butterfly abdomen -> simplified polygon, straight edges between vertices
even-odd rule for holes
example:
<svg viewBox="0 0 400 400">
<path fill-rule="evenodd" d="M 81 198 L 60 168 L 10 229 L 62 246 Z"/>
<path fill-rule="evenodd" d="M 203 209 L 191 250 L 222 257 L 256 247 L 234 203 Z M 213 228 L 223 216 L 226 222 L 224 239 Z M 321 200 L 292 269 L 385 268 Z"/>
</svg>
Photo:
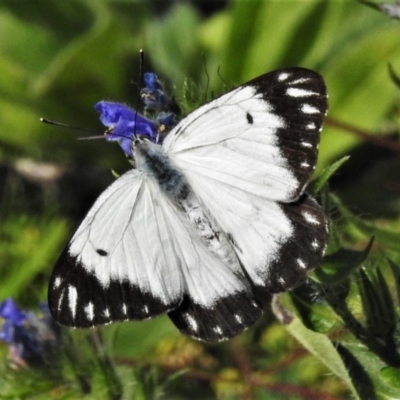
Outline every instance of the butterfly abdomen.
<svg viewBox="0 0 400 400">
<path fill-rule="evenodd" d="M 207 213 L 195 194 L 191 192 L 188 197 L 180 202 L 181 205 L 195 230 L 211 252 L 215 255 L 234 271 L 240 271 L 241 269 L 238 259 L 233 248 L 226 235 L 216 223 L 210 219 Z"/>
</svg>

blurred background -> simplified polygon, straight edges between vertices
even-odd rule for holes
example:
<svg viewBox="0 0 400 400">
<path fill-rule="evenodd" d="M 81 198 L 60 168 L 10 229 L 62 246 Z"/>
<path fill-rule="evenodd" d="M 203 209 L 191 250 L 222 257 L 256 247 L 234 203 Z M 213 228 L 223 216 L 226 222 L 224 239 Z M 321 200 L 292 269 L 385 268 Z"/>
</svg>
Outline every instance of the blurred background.
<svg viewBox="0 0 400 400">
<path fill-rule="evenodd" d="M 0 5 L 0 301 L 11 296 L 25 309 L 33 309 L 47 297 L 47 283 L 55 261 L 79 222 L 95 199 L 114 179 L 111 169 L 120 174 L 130 167 L 119 147 L 104 141 L 78 141 L 85 133 L 42 124 L 38 118 L 43 117 L 73 125 L 93 129 L 100 134 L 105 131 L 93 106 L 100 100 L 113 100 L 137 107 L 140 75 L 139 49 L 145 51 L 144 70 L 157 73 L 167 91 L 186 104 L 188 110 L 236 85 L 272 70 L 292 66 L 301 66 L 315 70 L 325 78 L 329 94 L 329 114 L 322 134 L 317 175 L 333 162 L 351 154 L 350 160 L 331 178 L 330 187 L 353 212 L 366 218 L 399 227 L 400 201 L 400 165 L 398 133 L 400 118 L 400 22 L 378 10 L 379 2 L 337 1 L 252 1 L 70 0 L 66 1 L 38 0 L 34 2 L 1 0 Z M 200 398 L 337 399 L 346 397 L 349 389 L 335 376 L 328 374 L 329 369 L 306 352 L 276 321 L 267 310 L 262 321 L 233 342 L 209 346 L 181 337 L 166 317 L 144 322 L 119 324 L 101 329 L 104 348 L 110 353 L 119 377 L 129 377 L 131 396 L 174 398 Z M 242 379 L 247 367 L 258 373 L 258 385 Z M 59 383 L 45 386 L 41 395 L 47 396 Z M 192 368 L 191 373 L 174 376 L 186 368 Z M 7 346 L 0 346 L 1 353 L 7 358 Z M 70 393 L 65 387 L 57 395 Z"/>
</svg>

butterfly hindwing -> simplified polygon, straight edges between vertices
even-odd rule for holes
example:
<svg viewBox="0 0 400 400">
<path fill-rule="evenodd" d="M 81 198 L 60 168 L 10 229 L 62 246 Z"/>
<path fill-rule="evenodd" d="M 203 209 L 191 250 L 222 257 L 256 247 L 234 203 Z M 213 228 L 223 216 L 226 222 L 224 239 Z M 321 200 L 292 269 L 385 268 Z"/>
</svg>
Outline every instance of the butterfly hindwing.
<svg viewBox="0 0 400 400">
<path fill-rule="evenodd" d="M 292 228 L 292 234 L 281 246 L 267 267 L 268 275 L 263 284 L 257 286 L 265 292 L 274 293 L 282 292 L 295 287 L 305 280 L 308 273 L 320 265 L 323 256 L 325 251 L 328 238 L 328 223 L 326 217 L 318 203 L 312 198 L 304 193 L 296 202 L 290 203 L 280 203 L 279 205 L 286 217 L 290 220 Z"/>
<path fill-rule="evenodd" d="M 251 195 L 242 189 L 226 183 L 217 182 L 197 174 L 190 181 L 192 187 L 199 195 L 200 200 L 204 208 L 215 218 L 216 224 L 229 241 L 248 276 L 253 284 L 265 292 L 275 293 L 289 289 L 299 284 L 306 277 L 307 273 L 318 266 L 324 253 L 327 241 L 326 218 L 320 206 L 310 197 L 304 194 L 296 201 L 291 203 L 274 202 L 258 196 Z"/>
<path fill-rule="evenodd" d="M 190 294 L 184 296 L 182 304 L 175 310 L 169 312 L 169 317 L 180 331 L 185 334 L 201 340 L 212 342 L 218 341 L 234 337 L 253 324 L 262 316 L 262 308 L 251 291 L 235 292 L 232 295 L 218 298 L 213 304 L 207 306 L 195 303 Z"/>
</svg>

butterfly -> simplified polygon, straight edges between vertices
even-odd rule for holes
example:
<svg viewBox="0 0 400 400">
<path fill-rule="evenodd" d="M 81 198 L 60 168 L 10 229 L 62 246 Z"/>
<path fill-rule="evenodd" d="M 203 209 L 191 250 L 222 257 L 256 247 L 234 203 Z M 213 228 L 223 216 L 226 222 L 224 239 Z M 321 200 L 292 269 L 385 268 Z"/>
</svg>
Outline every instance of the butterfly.
<svg viewBox="0 0 400 400">
<path fill-rule="evenodd" d="M 170 131 L 161 144 L 142 135 L 135 135 L 130 143 L 136 167 L 121 176 L 102 193 L 88 213 L 57 261 L 50 280 L 48 298 L 50 311 L 55 320 L 66 326 L 86 328 L 118 321 L 147 319 L 165 313 L 182 333 L 204 341 L 218 341 L 231 338 L 255 323 L 263 313 L 263 301 L 272 294 L 286 291 L 302 283 L 310 272 L 320 264 L 327 244 L 327 219 L 320 206 L 304 191 L 316 165 L 320 132 L 327 109 L 327 91 L 322 77 L 315 72 L 301 68 L 286 68 L 262 75 L 211 101 L 192 112 Z"/>
</svg>

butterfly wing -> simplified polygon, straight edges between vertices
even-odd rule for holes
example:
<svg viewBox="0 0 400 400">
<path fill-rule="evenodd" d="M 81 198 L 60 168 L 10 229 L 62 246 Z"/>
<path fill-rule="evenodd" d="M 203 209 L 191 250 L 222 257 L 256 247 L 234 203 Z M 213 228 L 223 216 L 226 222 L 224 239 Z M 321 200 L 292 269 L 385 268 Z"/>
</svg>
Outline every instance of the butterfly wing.
<svg viewBox="0 0 400 400">
<path fill-rule="evenodd" d="M 173 246 L 163 246 L 171 233 L 163 223 L 157 225 L 156 220 L 164 217 L 161 207 L 154 209 L 152 203 L 152 194 L 142 173 L 132 170 L 117 179 L 97 200 L 83 221 L 56 264 L 50 281 L 48 298 L 50 310 L 55 319 L 63 325 L 78 327 L 88 327 L 117 320 L 142 319 L 163 313 L 177 306 L 181 300 L 182 285 Z M 162 281 L 160 274 L 165 275 Z"/>
<path fill-rule="evenodd" d="M 205 105 L 196 110 L 181 122 L 165 139 L 163 146 L 175 164 L 189 175 L 199 174 L 217 181 L 240 187 L 245 191 L 272 200 L 289 202 L 297 199 L 303 191 L 311 176 L 316 164 L 320 131 L 327 106 L 327 94 L 323 79 L 315 72 L 301 68 L 291 68 L 277 71 L 261 76 Z"/>
<path fill-rule="evenodd" d="M 145 319 L 180 307 L 180 319 L 177 323 L 182 330 L 191 335 L 206 340 L 217 340 L 235 335 L 257 320 L 262 313 L 244 276 L 230 269 L 210 251 L 194 230 L 185 214 L 160 188 L 156 181 L 133 169 L 122 176 L 99 197 L 58 260 L 50 281 L 48 298 L 50 310 L 54 318 L 63 325 L 78 327 L 89 327 L 116 321 Z M 207 310 L 207 324 L 203 324 L 197 316 Z M 230 308 L 235 312 L 226 317 L 225 312 Z"/>
<path fill-rule="evenodd" d="M 201 107 L 181 122 L 166 138 L 163 145 L 171 160 L 183 171 L 195 193 L 234 247 L 237 255 L 253 284 L 266 292 L 279 292 L 297 285 L 307 273 L 319 264 L 326 246 L 327 236 L 325 216 L 317 203 L 302 193 L 316 165 L 319 134 L 327 107 L 327 95 L 323 80 L 317 73 L 301 68 L 291 68 L 266 74 Z"/>
</svg>

